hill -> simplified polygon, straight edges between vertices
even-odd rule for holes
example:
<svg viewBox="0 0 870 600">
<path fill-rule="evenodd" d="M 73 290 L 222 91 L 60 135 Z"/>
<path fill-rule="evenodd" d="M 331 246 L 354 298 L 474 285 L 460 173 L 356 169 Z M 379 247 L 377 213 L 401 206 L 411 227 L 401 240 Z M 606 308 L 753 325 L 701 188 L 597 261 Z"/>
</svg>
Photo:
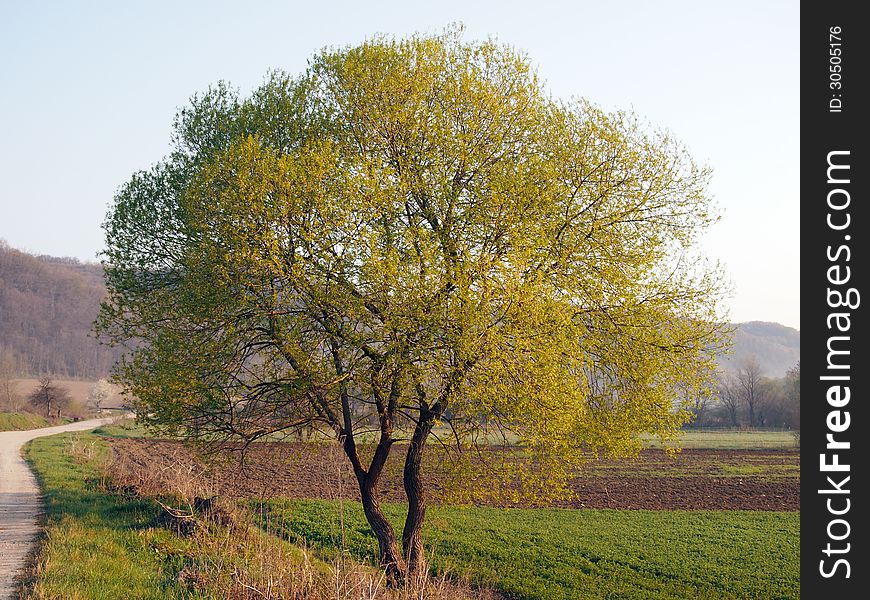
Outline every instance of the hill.
<svg viewBox="0 0 870 600">
<path fill-rule="evenodd" d="M 49 374 L 61 377 L 93 379 L 106 376 L 118 352 L 100 344 L 91 333 L 91 327 L 106 291 L 103 282 L 102 267 L 95 263 L 83 263 L 75 259 L 32 255 L 12 248 L 0 239 L 0 357 L 16 376 Z"/>
<path fill-rule="evenodd" d="M 724 370 L 735 370 L 742 361 L 752 356 L 756 358 L 765 376 L 777 378 L 781 377 L 800 360 L 800 331 L 774 322 L 751 321 L 734 325 L 733 353 L 720 359 L 719 364 Z"/>
</svg>

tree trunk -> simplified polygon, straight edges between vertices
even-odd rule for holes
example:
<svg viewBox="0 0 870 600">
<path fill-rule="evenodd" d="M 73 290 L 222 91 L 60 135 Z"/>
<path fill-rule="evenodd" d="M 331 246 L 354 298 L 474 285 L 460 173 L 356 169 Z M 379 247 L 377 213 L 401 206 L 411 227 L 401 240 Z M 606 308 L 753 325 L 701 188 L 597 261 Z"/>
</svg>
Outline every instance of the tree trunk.
<svg viewBox="0 0 870 600">
<path fill-rule="evenodd" d="M 380 566 L 385 570 L 387 586 L 398 587 L 404 582 L 404 565 L 400 555 L 394 530 L 380 508 L 376 492 L 378 480 L 390 451 L 391 439 L 387 436 L 382 436 L 367 472 L 361 465 L 352 435 L 344 438 L 343 447 L 352 464 L 358 483 L 365 516 L 378 541 Z"/>
<path fill-rule="evenodd" d="M 433 425 L 433 419 L 431 414 L 423 414 L 415 429 L 407 453 L 404 468 L 403 482 L 408 502 L 408 512 L 403 530 L 402 541 L 405 560 L 408 566 L 408 573 L 410 578 L 427 572 L 422 536 L 422 527 L 424 520 L 426 508 L 423 483 L 420 474 L 420 470 L 425 444 Z"/>
<path fill-rule="evenodd" d="M 378 541 L 379 547 L 379 560 L 381 568 L 385 571 L 388 587 L 399 587 L 404 579 L 404 575 L 396 538 L 393 528 L 382 512 L 372 486 L 367 482 L 360 482 L 360 492 L 365 515 L 370 526 Z"/>
</svg>

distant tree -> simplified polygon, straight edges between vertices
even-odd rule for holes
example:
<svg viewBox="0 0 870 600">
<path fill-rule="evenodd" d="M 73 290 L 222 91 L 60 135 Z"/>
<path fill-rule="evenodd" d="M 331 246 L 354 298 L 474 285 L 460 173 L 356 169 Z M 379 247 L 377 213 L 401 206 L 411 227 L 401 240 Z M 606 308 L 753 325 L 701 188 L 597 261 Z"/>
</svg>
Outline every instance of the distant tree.
<svg viewBox="0 0 870 600">
<path fill-rule="evenodd" d="M 785 378 L 772 378 L 762 377 L 760 384 L 760 401 L 758 410 L 757 423 L 758 427 L 771 427 L 788 428 L 788 401 L 785 392 Z"/>
<path fill-rule="evenodd" d="M 45 410 L 46 418 L 61 418 L 64 410 L 66 409 L 72 400 L 68 389 L 55 385 L 53 381 L 50 377 L 45 376 L 40 378 L 38 387 L 29 395 L 30 404 L 37 410 Z"/>
<path fill-rule="evenodd" d="M 727 421 L 730 426 L 735 428 L 740 426 L 741 397 L 735 377 L 728 372 L 719 373 L 717 387 L 717 398 L 719 405 L 726 415 Z"/>
<path fill-rule="evenodd" d="M 764 425 L 764 407 L 766 399 L 765 394 L 766 390 L 763 381 L 764 377 L 759 363 L 755 356 L 750 356 L 741 362 L 735 375 L 740 401 L 746 409 L 748 417 L 748 425 L 752 428 Z"/>
<path fill-rule="evenodd" d="M 800 402 L 801 398 L 800 389 L 800 360 L 786 374 L 785 378 L 784 391 L 788 405 L 788 416 L 790 427 L 800 431 Z"/>
<path fill-rule="evenodd" d="M 689 409 L 692 414 L 691 425 L 697 427 L 703 426 L 705 422 L 705 418 L 711 403 L 712 397 L 708 394 L 700 394 L 695 397 L 689 407 Z"/>
<path fill-rule="evenodd" d="M 87 398 L 88 403 L 98 411 L 102 409 L 102 403 L 109 399 L 113 393 L 112 385 L 105 379 L 99 379 L 89 390 Z"/>
<path fill-rule="evenodd" d="M 706 189 L 708 176 L 666 132 L 649 132 L 630 114 L 607 114 L 587 102 L 558 103 L 544 90 L 525 56 L 494 43 L 466 44 L 452 33 L 400 41 L 377 39 L 350 49 L 323 51 L 298 78 L 275 74 L 246 101 L 221 85 L 182 109 L 176 123 L 177 151 L 149 172 L 137 173 L 119 193 L 106 221 L 108 297 L 99 319 L 99 331 L 134 350 L 116 369 L 116 377 L 135 398 L 144 422 L 198 439 L 258 438 L 311 426 L 334 433 L 354 470 L 366 518 L 379 542 L 380 560 L 391 582 L 424 567 L 422 528 L 426 505 L 422 467 L 426 444 L 438 435 L 443 468 L 457 469 L 477 455 L 468 446 L 501 438 L 521 441 L 515 460 L 499 461 L 506 475 L 541 495 L 563 491 L 568 468 L 593 453 L 635 453 L 640 431 L 672 437 L 689 418 L 686 400 L 709 390 L 714 353 L 721 345 L 718 309 L 722 280 L 695 252 L 697 236 L 713 218 Z M 400 555 L 393 526 L 380 509 L 379 481 L 394 449 L 404 454 L 403 483 L 408 502 Z M 373 446 L 360 446 L 363 433 L 374 434 Z M 489 494 L 495 485 L 477 485 L 474 494 Z"/>
<path fill-rule="evenodd" d="M 800 429 L 800 371 L 799 362 L 781 378 L 769 378 L 760 375 L 752 360 L 741 362 L 738 372 L 728 375 L 723 375 L 720 385 L 718 406 L 721 414 L 734 425 L 735 419 L 747 423 L 754 423 L 754 427 L 776 427 L 794 429 Z"/>
</svg>

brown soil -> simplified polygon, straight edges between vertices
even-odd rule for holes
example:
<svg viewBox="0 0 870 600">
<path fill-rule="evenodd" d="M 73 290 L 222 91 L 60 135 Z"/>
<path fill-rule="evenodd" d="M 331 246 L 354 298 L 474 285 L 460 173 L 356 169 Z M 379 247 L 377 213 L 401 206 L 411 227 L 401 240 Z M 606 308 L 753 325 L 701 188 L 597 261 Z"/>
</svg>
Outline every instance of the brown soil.
<svg viewBox="0 0 870 600">
<path fill-rule="evenodd" d="M 799 452 L 783 450 L 708 450 L 686 449 L 675 459 L 668 458 L 661 450 L 644 450 L 637 459 L 594 463 L 570 481 L 573 499 L 553 502 L 548 506 L 572 508 L 724 510 L 772 510 L 791 511 L 800 509 Z M 251 445 L 240 464 L 238 452 L 225 454 L 216 463 L 213 457 L 206 468 L 193 451 L 178 442 L 131 439 L 113 440 L 116 459 L 112 467 L 112 478 L 120 487 L 130 487 L 141 493 L 180 492 L 190 497 L 218 495 L 256 498 L 287 497 L 291 498 L 358 499 L 358 490 L 347 460 L 337 445 L 309 443 L 267 443 Z M 393 459 L 393 469 L 385 473 L 380 487 L 385 502 L 405 502 L 400 473 L 401 460 Z M 442 481 L 433 476 L 428 483 L 434 503 L 440 501 Z M 527 506 L 523 502 L 494 501 L 495 506 Z"/>
</svg>

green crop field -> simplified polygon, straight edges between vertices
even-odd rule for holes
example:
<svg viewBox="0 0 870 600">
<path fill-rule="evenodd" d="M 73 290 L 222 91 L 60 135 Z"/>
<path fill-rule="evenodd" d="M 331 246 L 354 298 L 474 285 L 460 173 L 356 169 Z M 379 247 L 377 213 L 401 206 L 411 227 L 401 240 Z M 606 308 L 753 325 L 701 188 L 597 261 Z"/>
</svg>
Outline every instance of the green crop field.
<svg viewBox="0 0 870 600">
<path fill-rule="evenodd" d="M 427 514 L 426 536 L 436 570 L 469 577 L 473 581 L 500 589 L 518 598 L 548 600 L 615 599 L 733 598 L 782 599 L 799 597 L 799 513 L 732 511 L 642 511 L 464 508 L 431 507 Z M 274 500 L 260 507 L 265 528 L 329 554 L 342 546 L 359 559 L 374 560 L 377 546 L 366 524 L 359 504 L 350 502 Z M 384 508 L 400 532 L 403 508 L 390 504 Z"/>
<path fill-rule="evenodd" d="M 794 431 L 743 430 L 685 429 L 681 434 L 677 445 L 686 448 L 709 449 L 793 449 L 797 447 L 797 439 Z M 650 436 L 644 436 L 645 444 L 651 447 L 658 447 L 662 445 L 660 441 Z"/>
</svg>

